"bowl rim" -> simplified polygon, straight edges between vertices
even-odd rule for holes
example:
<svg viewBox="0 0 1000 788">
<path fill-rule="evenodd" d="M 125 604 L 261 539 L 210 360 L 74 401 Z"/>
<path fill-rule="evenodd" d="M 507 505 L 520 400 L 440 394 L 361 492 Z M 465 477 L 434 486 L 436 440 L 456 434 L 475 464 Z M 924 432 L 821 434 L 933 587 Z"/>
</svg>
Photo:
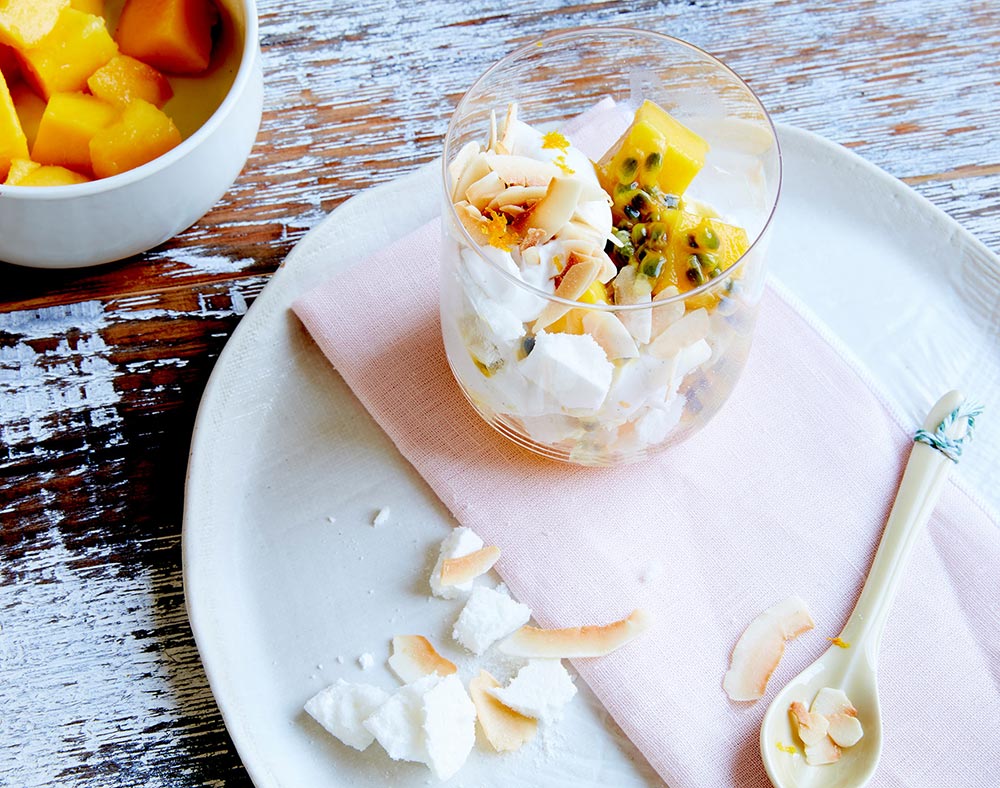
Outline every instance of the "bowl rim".
<svg viewBox="0 0 1000 788">
<path fill-rule="evenodd" d="M 777 179 L 774 197 L 765 221 L 743 254 L 718 276 L 693 289 L 647 303 L 629 304 L 582 304 L 588 310 L 616 313 L 623 312 L 637 312 L 685 301 L 724 286 L 725 282 L 730 281 L 766 236 L 772 225 L 780 200 L 784 175 L 783 157 L 774 121 L 758 95 L 742 76 L 720 59 L 692 43 L 663 33 L 624 26 L 600 27 L 583 26 L 554 30 L 513 50 L 481 73 L 463 95 L 456 106 L 445 135 L 441 159 L 442 189 L 449 218 L 479 258 L 513 284 L 530 293 L 548 301 L 576 308 L 581 306 L 581 302 L 564 298 L 536 287 L 511 273 L 495 262 L 460 220 L 450 195 L 449 155 L 453 136 L 460 114 L 471 94 L 492 75 L 509 63 L 535 51 L 540 47 L 555 40 L 570 39 L 589 34 L 624 36 L 628 35 L 658 40 L 690 50 L 697 56 L 711 62 L 733 77 L 750 96 L 762 112 L 772 136 L 777 162 Z"/>
<path fill-rule="evenodd" d="M 132 184 L 171 166 L 198 146 L 221 125 L 245 91 L 253 75 L 259 48 L 258 37 L 259 24 L 256 0 L 238 0 L 245 12 L 244 32 L 242 37 L 243 49 L 239 67 L 233 82 L 223 100 L 208 119 L 192 134 L 179 145 L 149 162 L 119 174 L 78 184 L 38 187 L 0 184 L 0 198 L 13 198 L 31 201 L 50 201 L 54 199 L 83 197 L 103 193 Z"/>
</svg>

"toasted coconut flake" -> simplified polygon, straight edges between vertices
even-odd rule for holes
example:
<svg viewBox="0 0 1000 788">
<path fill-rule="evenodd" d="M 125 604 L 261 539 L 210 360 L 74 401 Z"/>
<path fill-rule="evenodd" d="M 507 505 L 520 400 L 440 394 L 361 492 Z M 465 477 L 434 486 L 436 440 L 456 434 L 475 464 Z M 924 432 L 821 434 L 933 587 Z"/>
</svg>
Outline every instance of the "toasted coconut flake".
<svg viewBox="0 0 1000 788">
<path fill-rule="evenodd" d="M 463 200 L 455 204 L 456 214 L 465 228 L 472 236 L 478 240 L 488 220 L 484 217 L 478 209 Z"/>
<path fill-rule="evenodd" d="M 470 186 L 490 173 L 491 169 L 484 153 L 478 153 L 470 160 L 464 169 L 460 174 L 454 186 L 452 197 L 454 202 L 465 200 L 467 191 Z"/>
<path fill-rule="evenodd" d="M 651 618 L 643 609 L 636 609 L 627 618 L 602 626 L 588 626 L 554 629 L 543 629 L 525 625 L 500 643 L 499 649 L 508 655 L 528 658 L 573 658 L 605 656 L 630 642 L 648 629 L 651 624 Z"/>
<path fill-rule="evenodd" d="M 573 255 L 573 261 L 567 267 L 560 283 L 555 291 L 555 295 L 568 300 L 577 300 L 590 286 L 594 281 L 598 273 L 599 265 L 596 260 L 588 259 L 579 260 Z M 533 325 L 533 330 L 537 332 L 547 327 L 567 313 L 572 307 L 550 301 L 545 307 Z"/>
<path fill-rule="evenodd" d="M 651 303 L 652 284 L 648 277 L 639 273 L 634 265 L 628 265 L 621 270 L 614 279 L 615 303 L 624 305 L 641 304 Z M 649 343 L 652 325 L 652 317 L 648 309 L 622 312 L 621 319 L 638 344 Z"/>
<path fill-rule="evenodd" d="M 406 685 L 427 675 L 436 674 L 446 676 L 457 672 L 456 665 L 439 654 L 425 637 L 417 635 L 402 635 L 392 638 L 392 654 L 388 660 L 389 666 Z"/>
<path fill-rule="evenodd" d="M 468 582 L 489 571 L 500 557 L 500 548 L 493 546 L 488 546 L 464 556 L 443 560 L 441 572 L 441 586 L 453 586 Z"/>
<path fill-rule="evenodd" d="M 518 105 L 514 102 L 508 103 L 508 105 L 502 129 L 499 143 L 504 149 L 509 151 L 512 147 L 514 125 L 517 120 L 518 110 Z"/>
<path fill-rule="evenodd" d="M 850 747 L 856 744 L 863 736 L 863 728 L 857 717 L 845 712 L 835 714 L 823 718 L 828 721 L 828 735 L 839 747 Z"/>
<path fill-rule="evenodd" d="M 545 231 L 547 240 L 553 236 L 565 225 L 570 221 L 578 203 L 582 189 L 582 182 L 572 178 L 555 178 L 550 181 L 545 197 L 534 206 L 529 217 L 527 227 L 540 229 Z"/>
<path fill-rule="evenodd" d="M 677 355 L 680 350 L 706 338 L 710 329 L 710 319 L 707 312 L 704 308 L 699 308 L 683 315 L 684 305 L 680 304 L 681 317 L 661 330 L 654 340 L 650 343 L 649 350 L 653 356 L 664 359 L 671 358 Z M 653 310 L 654 316 L 658 309 L 668 309 L 672 307 L 664 306 Z"/>
<path fill-rule="evenodd" d="M 807 745 L 805 748 L 805 758 L 807 763 L 814 766 L 833 763 L 839 760 L 842 754 L 840 747 L 828 736 L 825 736 L 813 745 Z"/>
<path fill-rule="evenodd" d="M 541 265 L 541 256 L 537 248 L 532 247 L 521 250 L 521 259 L 523 264 L 530 265 Z"/>
<path fill-rule="evenodd" d="M 487 671 L 481 670 L 479 675 L 470 681 L 469 691 L 477 712 L 479 723 L 488 741 L 496 752 L 509 752 L 516 751 L 535 736 L 538 725 L 537 721 L 512 710 L 495 698 L 488 690 L 500 687 L 499 682 Z"/>
<path fill-rule="evenodd" d="M 847 695 L 841 690 L 837 688 L 825 687 L 818 692 L 811 705 L 810 710 L 815 713 L 821 714 L 828 717 L 837 714 L 846 714 L 850 716 L 856 716 L 857 712 Z"/>
<path fill-rule="evenodd" d="M 473 141 L 466 144 L 459 152 L 455 159 L 449 164 L 448 171 L 452 186 L 452 200 L 456 201 L 461 193 L 458 188 L 459 183 L 463 175 L 472 162 L 480 153 L 480 148 L 479 143 Z"/>
<path fill-rule="evenodd" d="M 529 207 L 543 198 L 548 190 L 545 186 L 516 186 L 508 186 L 496 196 L 487 207 L 493 209 L 507 210 L 507 206 Z"/>
<path fill-rule="evenodd" d="M 578 223 L 598 236 L 603 241 L 608 233 L 608 228 L 609 222 L 604 219 L 610 219 L 610 210 L 605 218 L 605 215 L 597 216 L 594 211 L 588 210 L 582 210 L 579 205 L 571 217 L 574 223 Z"/>
<path fill-rule="evenodd" d="M 491 109 L 490 114 L 490 129 L 487 147 L 487 150 L 493 150 L 496 146 L 498 139 L 496 114 L 495 110 Z"/>
<path fill-rule="evenodd" d="M 620 319 L 613 314 L 606 312 L 589 310 L 583 318 L 583 330 L 592 336 L 605 352 L 609 360 L 613 360 L 621 358 L 636 358 L 639 354 L 635 341 Z"/>
<path fill-rule="evenodd" d="M 809 746 L 816 744 L 827 735 L 829 724 L 828 720 L 822 715 L 808 711 L 803 703 L 796 701 L 790 705 L 789 711 L 795 731 L 804 745 Z"/>
<path fill-rule="evenodd" d="M 523 251 L 537 246 L 546 240 L 544 231 L 537 228 L 529 228 L 525 233 L 518 247 Z"/>
<path fill-rule="evenodd" d="M 577 245 L 586 250 L 586 254 L 593 255 L 603 248 L 604 242 L 603 234 L 599 233 L 588 226 L 571 218 L 557 232 L 554 237 L 564 242 Z"/>
<path fill-rule="evenodd" d="M 504 190 L 504 184 L 496 173 L 491 171 L 468 187 L 464 195 L 468 202 L 481 211 L 485 211 L 490 202 Z"/>
<path fill-rule="evenodd" d="M 733 650 L 730 666 L 723 680 L 723 687 L 733 701 L 754 701 L 763 696 L 769 679 L 783 656 L 786 641 L 813 627 L 813 623 L 804 602 L 798 597 L 793 596 L 765 611 L 752 621 L 737 642 Z"/>
<path fill-rule="evenodd" d="M 598 274 L 597 278 L 602 284 L 606 284 L 616 277 L 618 270 L 611 258 L 602 250 L 597 254 L 598 258 L 601 262 L 601 269 Z"/>
<path fill-rule="evenodd" d="M 482 155 L 488 167 L 496 172 L 507 186 L 540 186 L 547 187 L 550 181 L 560 175 L 559 170 L 552 165 L 529 157 L 489 152 Z"/>
<path fill-rule="evenodd" d="M 681 300 L 673 303 L 654 307 L 652 313 L 651 342 L 658 337 L 669 327 L 685 316 L 685 305 Z M 668 286 L 653 297 L 653 303 L 671 298 L 678 295 L 680 290 L 675 286 Z"/>
</svg>

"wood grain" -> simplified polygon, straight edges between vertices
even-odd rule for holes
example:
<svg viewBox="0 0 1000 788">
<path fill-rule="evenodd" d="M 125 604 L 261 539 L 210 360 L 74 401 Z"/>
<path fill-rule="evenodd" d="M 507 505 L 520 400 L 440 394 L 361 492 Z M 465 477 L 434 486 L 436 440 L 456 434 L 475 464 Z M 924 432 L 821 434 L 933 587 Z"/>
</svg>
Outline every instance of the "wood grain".
<svg viewBox="0 0 1000 788">
<path fill-rule="evenodd" d="M 996 253 L 1000 246 L 1000 16 L 993 1 L 911 0 L 818 3 L 805 0 L 777 0 L 559 3 L 554 0 L 410 3 L 376 0 L 362 7 L 334 0 L 260 0 L 261 35 L 266 77 L 265 117 L 257 145 L 236 185 L 204 220 L 157 250 L 117 264 L 75 272 L 34 271 L 0 264 L 0 661 L 0 786 L 222 786 L 250 784 L 229 742 L 197 658 L 183 609 L 179 542 L 184 470 L 194 414 L 213 362 L 243 313 L 296 242 L 328 212 L 355 193 L 398 176 L 437 156 L 452 107 L 478 73 L 512 48 L 555 28 L 583 25 L 629 25 L 677 35 L 725 59 L 748 80 L 777 119 L 801 126 L 842 143 L 903 180 L 974 232 Z"/>
</svg>

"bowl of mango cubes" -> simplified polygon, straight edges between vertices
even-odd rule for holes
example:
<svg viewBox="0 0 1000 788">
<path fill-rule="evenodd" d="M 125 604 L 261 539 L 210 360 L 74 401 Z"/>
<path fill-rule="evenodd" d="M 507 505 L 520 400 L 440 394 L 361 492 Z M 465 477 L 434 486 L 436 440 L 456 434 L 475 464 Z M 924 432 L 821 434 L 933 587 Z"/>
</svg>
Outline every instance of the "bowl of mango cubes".
<svg viewBox="0 0 1000 788">
<path fill-rule="evenodd" d="M 44 268 L 71 268 L 111 262 L 151 249 L 195 223 L 222 197 L 242 170 L 256 137 L 262 115 L 263 85 L 255 0 L 0 0 L 0 261 Z"/>
</svg>

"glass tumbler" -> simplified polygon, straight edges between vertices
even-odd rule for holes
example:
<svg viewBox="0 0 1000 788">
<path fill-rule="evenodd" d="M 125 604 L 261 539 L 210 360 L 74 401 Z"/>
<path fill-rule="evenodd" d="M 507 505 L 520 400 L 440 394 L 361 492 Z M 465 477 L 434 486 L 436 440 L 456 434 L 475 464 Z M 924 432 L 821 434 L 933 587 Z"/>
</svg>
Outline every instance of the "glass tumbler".
<svg viewBox="0 0 1000 788">
<path fill-rule="evenodd" d="M 781 174 L 780 152 L 774 126 L 758 98 L 740 77 L 716 58 L 685 42 L 656 33 L 620 28 L 583 28 L 551 34 L 508 55 L 484 73 L 461 99 L 449 126 L 444 147 L 440 309 L 444 346 L 454 377 L 473 408 L 494 428 L 517 444 L 546 457 L 588 466 L 635 462 L 691 436 L 711 419 L 731 394 L 746 363 L 764 283 L 768 230 L 778 197 Z M 551 159 L 563 180 L 578 178 L 596 184 L 594 163 L 613 147 L 646 99 L 653 102 L 707 142 L 704 164 L 684 191 L 680 207 L 661 194 L 667 208 L 695 212 L 702 224 L 684 225 L 686 213 L 661 233 L 686 233 L 693 253 L 682 285 L 656 290 L 648 257 L 638 260 L 634 282 L 609 280 L 569 299 L 556 292 L 574 270 L 564 260 L 506 242 L 490 208 L 473 222 L 464 213 L 486 182 L 470 188 L 467 162 L 470 150 L 504 150 L 505 129 L 522 122 L 545 134 L 543 148 L 573 145 L 571 158 Z M 738 257 L 710 270 L 719 239 L 710 229 L 729 225 L 746 231 Z M 642 224 L 636 212 L 637 227 L 608 239 L 603 253 L 621 269 L 621 249 L 660 224 Z M 620 166 L 624 174 L 605 190 L 606 205 L 630 194 L 633 159 Z M 517 120 L 508 114 L 515 103 Z"/>
</svg>

